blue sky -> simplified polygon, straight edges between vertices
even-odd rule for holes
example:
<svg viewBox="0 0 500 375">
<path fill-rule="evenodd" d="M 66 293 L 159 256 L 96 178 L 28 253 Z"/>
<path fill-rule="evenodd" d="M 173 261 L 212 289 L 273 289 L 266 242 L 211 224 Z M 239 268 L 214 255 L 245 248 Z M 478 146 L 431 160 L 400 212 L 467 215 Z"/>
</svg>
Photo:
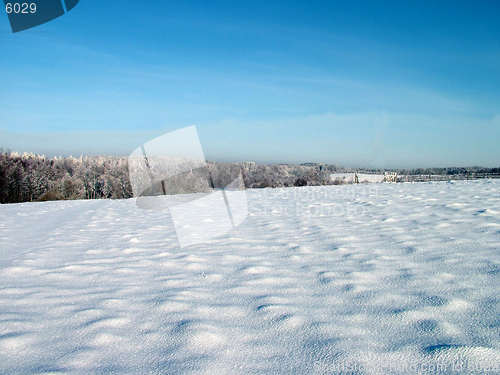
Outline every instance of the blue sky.
<svg viewBox="0 0 500 375">
<path fill-rule="evenodd" d="M 6 14 L 0 15 L 0 147 L 54 156 L 107 154 L 126 156 L 143 142 L 180 128 L 195 124 L 207 159 L 219 161 L 252 161 L 264 163 L 293 163 L 316 162 L 358 167 L 405 168 L 447 166 L 500 166 L 500 2 L 376 2 L 216 1 L 142 2 L 123 0 L 118 3 L 82 0 L 72 11 L 54 21 L 13 35 Z"/>
</svg>

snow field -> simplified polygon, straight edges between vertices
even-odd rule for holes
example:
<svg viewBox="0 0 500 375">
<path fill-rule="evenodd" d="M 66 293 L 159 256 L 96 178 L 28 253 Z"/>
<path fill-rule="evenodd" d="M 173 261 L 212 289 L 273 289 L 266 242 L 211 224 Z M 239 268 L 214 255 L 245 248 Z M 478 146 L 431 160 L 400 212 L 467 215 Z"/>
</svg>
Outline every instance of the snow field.
<svg viewBox="0 0 500 375">
<path fill-rule="evenodd" d="M 358 373 L 362 374 L 437 373 L 499 374 L 500 354 L 500 255 L 500 180 L 477 181 L 315 187 L 247 190 L 249 216 L 240 226 L 220 237 L 181 250 L 169 212 L 147 211 L 136 207 L 134 199 L 29 203 L 0 206 L 0 373 L 141 374 L 257 374 Z"/>
</svg>

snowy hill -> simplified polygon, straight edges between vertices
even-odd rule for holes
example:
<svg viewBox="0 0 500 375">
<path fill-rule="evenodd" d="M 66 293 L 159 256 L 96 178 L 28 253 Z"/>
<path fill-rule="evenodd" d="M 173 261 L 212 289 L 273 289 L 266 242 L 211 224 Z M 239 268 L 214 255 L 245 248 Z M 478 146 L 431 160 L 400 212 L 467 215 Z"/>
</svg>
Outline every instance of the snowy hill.
<svg viewBox="0 0 500 375">
<path fill-rule="evenodd" d="M 169 213 L 140 210 L 133 200 L 86 200 L 0 205 L 0 374 L 68 373 L 73 374 L 264 374 L 354 373 L 365 374 L 461 373 L 500 374 L 500 180 L 483 180 L 445 183 L 328 186 L 248 190 L 249 216 L 240 226 L 225 235 L 202 244 L 180 249 Z"/>
</svg>

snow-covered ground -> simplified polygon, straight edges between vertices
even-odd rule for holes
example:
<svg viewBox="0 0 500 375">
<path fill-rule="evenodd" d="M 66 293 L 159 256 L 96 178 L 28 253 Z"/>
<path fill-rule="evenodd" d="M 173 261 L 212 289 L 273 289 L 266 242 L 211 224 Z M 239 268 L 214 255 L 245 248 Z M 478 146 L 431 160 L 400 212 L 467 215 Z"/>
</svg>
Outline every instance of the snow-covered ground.
<svg viewBox="0 0 500 375">
<path fill-rule="evenodd" d="M 0 206 L 0 374 L 70 373 L 75 374 L 256 374 L 261 373 L 286 374 L 333 373 L 350 374 L 459 374 L 500 374 L 500 180 L 316 187 L 248 190 L 249 216 L 240 226 L 215 240 L 181 249 L 169 213 L 137 209 L 134 199 L 31 203 Z"/>
</svg>

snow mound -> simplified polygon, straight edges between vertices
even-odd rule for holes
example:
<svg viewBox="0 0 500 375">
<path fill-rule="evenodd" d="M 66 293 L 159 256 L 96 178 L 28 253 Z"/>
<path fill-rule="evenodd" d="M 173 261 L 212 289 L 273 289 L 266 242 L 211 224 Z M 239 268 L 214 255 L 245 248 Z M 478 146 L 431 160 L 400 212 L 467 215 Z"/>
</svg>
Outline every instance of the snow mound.
<svg viewBox="0 0 500 375">
<path fill-rule="evenodd" d="M 437 373 L 500 374 L 500 258 L 498 247 L 500 236 L 500 181 L 487 180 L 444 183 L 331 186 L 248 190 L 248 216 L 242 224 L 226 234 L 197 245 L 181 248 L 169 212 L 140 210 L 133 199 L 30 203 L 0 205 L 0 373 L 137 374 L 249 374 L 264 373 L 287 374 L 329 373 L 390 374 Z"/>
</svg>

